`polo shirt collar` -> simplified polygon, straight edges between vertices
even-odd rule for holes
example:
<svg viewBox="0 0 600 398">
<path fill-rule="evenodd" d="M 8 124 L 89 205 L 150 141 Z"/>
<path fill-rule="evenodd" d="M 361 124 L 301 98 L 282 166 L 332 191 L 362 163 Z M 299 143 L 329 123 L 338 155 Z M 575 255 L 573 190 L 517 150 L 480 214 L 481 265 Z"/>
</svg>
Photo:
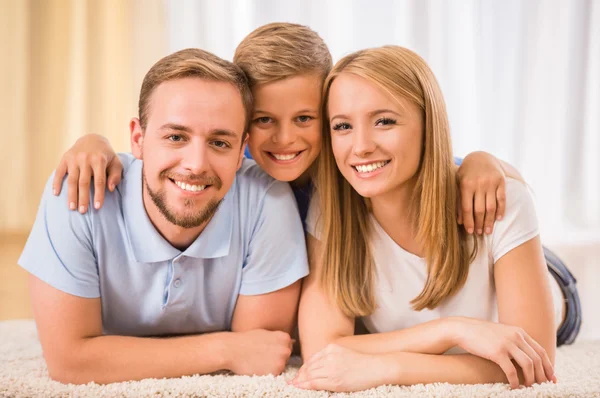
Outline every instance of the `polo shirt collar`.
<svg viewBox="0 0 600 398">
<path fill-rule="evenodd" d="M 156 229 L 150 220 L 144 206 L 142 184 L 142 169 L 143 161 L 135 160 L 128 169 L 120 186 L 123 206 L 123 215 L 133 254 L 137 262 L 146 263 L 151 263 L 171 260 L 182 253 L 171 245 Z M 218 210 L 201 234 L 183 253 L 183 255 L 198 258 L 218 258 L 229 254 L 233 225 L 232 213 L 236 181 L 234 183 L 225 197 Z"/>
</svg>

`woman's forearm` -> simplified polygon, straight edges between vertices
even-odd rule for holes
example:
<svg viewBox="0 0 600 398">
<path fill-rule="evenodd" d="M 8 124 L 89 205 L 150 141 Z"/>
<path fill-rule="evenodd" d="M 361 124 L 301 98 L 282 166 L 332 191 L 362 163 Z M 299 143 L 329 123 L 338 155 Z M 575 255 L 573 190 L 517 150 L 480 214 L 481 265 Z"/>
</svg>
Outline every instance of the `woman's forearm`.
<svg viewBox="0 0 600 398">
<path fill-rule="evenodd" d="M 471 384 L 507 382 L 504 372 L 498 365 L 488 360 L 470 354 L 448 355 L 433 355 L 402 352 L 396 353 L 382 354 L 382 360 L 389 362 L 389 372 L 385 377 L 386 384 L 409 385 L 442 382 L 454 384 Z"/>
<path fill-rule="evenodd" d="M 457 337 L 457 330 L 454 318 L 443 318 L 434 320 L 409 328 L 391 332 L 341 337 L 331 342 L 351 349 L 360 352 L 368 354 L 382 354 L 392 352 L 406 352 L 426 354 L 441 354 L 447 351 L 451 348 L 456 345 Z"/>
</svg>

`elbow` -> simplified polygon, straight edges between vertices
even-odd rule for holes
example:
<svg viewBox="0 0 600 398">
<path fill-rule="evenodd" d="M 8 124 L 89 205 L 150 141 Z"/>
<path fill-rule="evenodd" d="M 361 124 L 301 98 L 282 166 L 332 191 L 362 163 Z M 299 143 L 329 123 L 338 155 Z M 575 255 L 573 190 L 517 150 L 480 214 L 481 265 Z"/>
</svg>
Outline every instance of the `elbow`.
<svg viewBox="0 0 600 398">
<path fill-rule="evenodd" d="M 66 356 L 59 358 L 46 358 L 46 362 L 49 376 L 52 380 L 65 384 L 75 384 L 80 385 L 92 382 L 98 382 L 88 367 L 79 360 L 75 358 Z"/>
</svg>

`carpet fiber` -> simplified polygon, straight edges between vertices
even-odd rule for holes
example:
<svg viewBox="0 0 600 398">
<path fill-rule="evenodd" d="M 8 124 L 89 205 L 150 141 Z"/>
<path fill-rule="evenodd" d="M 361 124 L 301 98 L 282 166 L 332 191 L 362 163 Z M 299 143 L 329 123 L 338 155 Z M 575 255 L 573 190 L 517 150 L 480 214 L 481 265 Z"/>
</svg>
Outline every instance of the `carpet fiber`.
<svg viewBox="0 0 600 398">
<path fill-rule="evenodd" d="M 0 322 L 0 397 L 180 397 L 346 397 L 406 397 L 410 396 L 441 397 L 600 397 L 600 342 L 579 342 L 574 345 L 558 349 L 556 371 L 559 383 L 555 385 L 550 383 L 512 391 L 502 384 L 464 385 L 435 384 L 406 387 L 386 386 L 351 394 L 339 394 L 300 390 L 286 384 L 286 380 L 291 379 L 298 369 L 299 359 L 294 357 L 283 375 L 276 377 L 271 376 L 261 377 L 231 376 L 227 374 L 185 377 L 174 379 L 149 379 L 137 382 L 116 383 L 102 386 L 93 383 L 81 386 L 60 384 L 49 379 L 33 320 L 17 320 Z"/>
</svg>

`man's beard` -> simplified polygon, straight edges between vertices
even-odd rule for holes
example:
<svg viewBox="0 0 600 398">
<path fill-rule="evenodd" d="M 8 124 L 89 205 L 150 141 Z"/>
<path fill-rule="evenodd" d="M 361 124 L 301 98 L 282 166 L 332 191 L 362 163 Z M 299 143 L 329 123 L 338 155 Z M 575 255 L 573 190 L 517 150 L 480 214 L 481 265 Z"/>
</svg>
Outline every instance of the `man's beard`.
<svg viewBox="0 0 600 398">
<path fill-rule="evenodd" d="M 193 228 L 198 227 L 210 220 L 214 214 L 215 214 L 223 200 L 217 200 L 213 199 L 209 201 L 207 205 L 197 213 L 186 214 L 182 216 L 177 215 L 168 208 L 166 202 L 165 194 L 164 190 L 153 191 L 150 187 L 147 181 L 144 172 L 143 175 L 143 182 L 147 190 L 150 197 L 161 213 L 170 223 L 183 228 Z M 193 199 L 184 199 L 184 207 L 193 207 L 195 202 Z M 216 184 L 214 183 L 208 185 L 215 185 L 218 190 L 221 186 L 221 181 L 217 178 Z M 167 178 L 161 173 L 160 178 Z"/>
</svg>

